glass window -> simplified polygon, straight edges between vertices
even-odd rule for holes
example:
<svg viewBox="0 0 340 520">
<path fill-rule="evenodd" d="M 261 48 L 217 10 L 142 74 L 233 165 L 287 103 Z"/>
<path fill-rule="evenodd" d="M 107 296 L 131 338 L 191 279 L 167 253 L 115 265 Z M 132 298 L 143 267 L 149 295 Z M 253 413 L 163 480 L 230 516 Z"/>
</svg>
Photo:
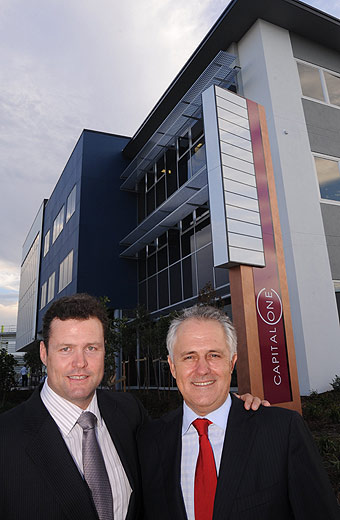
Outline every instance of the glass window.
<svg viewBox="0 0 340 520">
<path fill-rule="evenodd" d="M 168 306 L 169 304 L 169 296 L 168 275 L 168 270 L 166 269 L 158 274 L 158 291 L 159 307 L 160 309 Z"/>
<path fill-rule="evenodd" d="M 147 189 L 149 189 L 153 186 L 155 182 L 155 178 L 154 167 L 152 166 L 148 171 L 146 175 L 147 185 Z"/>
<path fill-rule="evenodd" d="M 138 184 L 138 223 L 140 223 L 145 217 L 145 177 L 143 177 L 143 178 Z"/>
<path fill-rule="evenodd" d="M 196 221 L 203 218 L 204 216 L 208 216 L 209 212 L 209 208 L 207 206 L 208 202 L 207 201 L 205 205 L 200 207 L 196 209 Z"/>
<path fill-rule="evenodd" d="M 320 73 L 318 68 L 305 64 L 297 62 L 303 96 L 305 96 L 323 101 L 325 101 L 321 81 Z"/>
<path fill-rule="evenodd" d="M 151 312 L 156 310 L 157 308 L 157 276 L 152 276 L 152 277 L 148 279 L 148 310 Z"/>
<path fill-rule="evenodd" d="M 46 304 L 47 286 L 47 282 L 46 282 L 42 285 L 41 290 L 41 302 L 40 309 L 42 309 Z"/>
<path fill-rule="evenodd" d="M 65 206 L 63 206 L 55 219 L 53 225 L 53 229 L 52 242 L 53 244 L 63 229 L 64 223 L 64 212 Z"/>
<path fill-rule="evenodd" d="M 178 147 L 179 157 L 181 157 L 189 148 L 189 135 L 187 132 L 186 134 L 178 139 Z"/>
<path fill-rule="evenodd" d="M 60 292 L 72 281 L 73 261 L 73 249 L 67 256 L 60 264 L 59 271 L 59 288 L 58 292 Z"/>
<path fill-rule="evenodd" d="M 148 257 L 147 262 L 147 275 L 150 276 L 156 273 L 156 254 L 152 254 L 152 255 Z"/>
<path fill-rule="evenodd" d="M 158 272 L 168 266 L 168 257 L 167 252 L 168 248 L 167 247 L 163 247 L 158 251 L 157 255 L 158 259 Z"/>
<path fill-rule="evenodd" d="M 314 157 L 320 190 L 321 198 L 336 201 L 340 201 L 340 169 L 339 167 L 340 163 L 339 161 L 327 159 L 319 157 Z"/>
<path fill-rule="evenodd" d="M 166 173 L 167 193 L 167 197 L 169 197 L 176 191 L 178 187 L 177 178 L 177 170 L 176 153 L 176 149 L 168 149 L 166 153 Z"/>
<path fill-rule="evenodd" d="M 156 167 L 156 173 L 157 179 L 160 179 L 166 173 L 165 166 L 164 156 L 163 154 L 157 162 Z"/>
<path fill-rule="evenodd" d="M 156 247 L 155 240 L 153 243 L 149 244 L 148 243 L 147 250 L 147 255 L 149 255 L 149 256 L 156 251 Z"/>
<path fill-rule="evenodd" d="M 211 244 L 199 250 L 196 254 L 197 256 L 198 284 L 198 291 L 202 290 L 209 282 L 213 287 L 213 265 L 212 248 Z"/>
<path fill-rule="evenodd" d="M 158 246 L 159 248 L 167 244 L 167 235 L 168 234 L 164 233 L 158 237 Z"/>
<path fill-rule="evenodd" d="M 182 157 L 178 163 L 179 186 L 182 186 L 191 176 L 190 154 L 189 152 L 183 157 Z"/>
<path fill-rule="evenodd" d="M 195 123 L 191 129 L 191 133 L 192 143 L 193 145 L 203 134 L 203 119 L 201 119 Z"/>
<path fill-rule="evenodd" d="M 182 253 L 182 257 L 184 257 L 194 252 L 195 248 L 194 243 L 194 228 L 192 228 L 182 235 L 181 239 Z"/>
<path fill-rule="evenodd" d="M 171 304 L 177 303 L 178 302 L 182 300 L 181 279 L 181 267 L 180 263 L 177 263 L 170 267 L 170 298 Z"/>
<path fill-rule="evenodd" d="M 178 229 L 169 229 L 168 233 L 169 255 L 169 264 L 171 264 L 175 262 L 180 259 L 180 234 Z"/>
<path fill-rule="evenodd" d="M 192 169 L 191 173 L 192 177 L 194 175 L 206 165 L 205 150 L 204 142 L 204 138 L 201 140 L 192 148 L 191 153 L 192 157 L 191 158 L 191 169 Z"/>
<path fill-rule="evenodd" d="M 145 305 L 143 306 L 147 307 L 147 303 L 146 290 L 147 282 L 144 282 L 139 284 L 139 301 L 140 305 Z"/>
<path fill-rule="evenodd" d="M 44 257 L 45 257 L 49 250 L 50 244 L 50 231 L 49 229 L 45 235 L 44 240 L 44 254 L 43 252 Z"/>
<path fill-rule="evenodd" d="M 155 187 L 152 187 L 147 193 L 147 197 L 146 195 L 147 201 L 147 215 L 149 215 L 155 208 Z"/>
<path fill-rule="evenodd" d="M 139 275 L 139 281 L 144 280 L 146 277 L 146 251 L 144 247 L 139 253 L 138 269 Z"/>
<path fill-rule="evenodd" d="M 196 272 L 195 259 L 195 255 L 191 255 L 182 261 L 183 283 L 183 295 L 184 299 L 191 298 L 197 294 Z"/>
<path fill-rule="evenodd" d="M 219 287 L 226 285 L 229 283 L 229 273 L 228 269 L 224 268 L 214 268 L 215 276 L 215 286 L 216 288 Z"/>
<path fill-rule="evenodd" d="M 76 185 L 75 185 L 69 195 L 67 199 L 66 221 L 67 223 L 75 211 L 76 201 Z"/>
<path fill-rule="evenodd" d="M 207 218 L 196 225 L 195 233 L 196 239 L 196 249 L 198 249 L 206 245 L 212 241 L 211 233 L 210 218 Z"/>
<path fill-rule="evenodd" d="M 185 217 L 182 221 L 182 230 L 183 232 L 187 230 L 190 227 L 194 225 L 194 217 L 193 213 L 191 213 Z"/>
<path fill-rule="evenodd" d="M 156 207 L 157 207 L 162 204 L 165 200 L 166 199 L 165 186 L 166 182 L 165 180 L 165 176 L 164 176 L 157 182 L 156 187 Z"/>
<path fill-rule="evenodd" d="M 55 290 L 55 272 L 53 272 L 48 281 L 48 292 L 47 303 L 48 303 L 54 298 Z"/>
<path fill-rule="evenodd" d="M 340 77 L 325 71 L 324 70 L 324 75 L 327 87 L 329 98 L 330 103 L 335 105 L 340 106 Z"/>
</svg>

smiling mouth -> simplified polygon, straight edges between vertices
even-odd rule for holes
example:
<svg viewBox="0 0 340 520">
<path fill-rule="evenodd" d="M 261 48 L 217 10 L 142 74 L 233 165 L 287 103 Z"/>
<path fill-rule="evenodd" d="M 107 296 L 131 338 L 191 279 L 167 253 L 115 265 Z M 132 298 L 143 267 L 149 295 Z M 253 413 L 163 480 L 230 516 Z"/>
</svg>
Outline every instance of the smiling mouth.
<svg viewBox="0 0 340 520">
<path fill-rule="evenodd" d="M 69 379 L 76 380 L 83 380 L 87 378 L 89 376 L 85 375 L 76 376 L 78 375 L 76 375 L 72 375 L 74 376 L 69 376 L 68 375 Z"/>
<path fill-rule="evenodd" d="M 191 383 L 195 386 L 199 386 L 202 387 L 211 385 L 215 382 L 212 380 L 208 381 L 202 382 L 195 382 Z"/>
</svg>

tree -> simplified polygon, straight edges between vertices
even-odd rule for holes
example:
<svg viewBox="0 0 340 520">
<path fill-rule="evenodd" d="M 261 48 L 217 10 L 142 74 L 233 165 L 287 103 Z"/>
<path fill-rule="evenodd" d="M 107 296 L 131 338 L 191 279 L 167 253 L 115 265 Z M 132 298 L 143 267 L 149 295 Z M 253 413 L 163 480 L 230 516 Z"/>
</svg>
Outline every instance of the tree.
<svg viewBox="0 0 340 520">
<path fill-rule="evenodd" d="M 36 378 L 38 382 L 41 380 L 42 374 L 42 363 L 40 357 L 40 352 L 39 343 L 37 340 L 31 349 L 24 354 L 24 362 L 27 368 L 29 367 L 31 375 L 31 379 Z"/>
<path fill-rule="evenodd" d="M 217 296 L 215 289 L 213 287 L 211 282 L 207 282 L 203 288 L 199 291 L 199 293 L 197 301 L 199 305 L 208 305 L 220 308 L 224 306 L 225 302 L 224 302 L 223 298 Z"/>
<path fill-rule="evenodd" d="M 1 403 L 1 407 L 3 407 L 5 402 L 6 395 L 15 385 L 15 372 L 14 368 L 17 363 L 13 355 L 9 354 L 5 348 L 0 348 L 0 385 Z"/>
</svg>

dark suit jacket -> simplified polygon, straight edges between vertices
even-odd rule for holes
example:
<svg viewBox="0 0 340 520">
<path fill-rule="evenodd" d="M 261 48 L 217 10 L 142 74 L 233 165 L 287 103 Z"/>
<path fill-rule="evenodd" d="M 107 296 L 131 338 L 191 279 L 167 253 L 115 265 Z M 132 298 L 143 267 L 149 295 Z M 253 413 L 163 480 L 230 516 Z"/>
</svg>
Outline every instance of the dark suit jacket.
<svg viewBox="0 0 340 520">
<path fill-rule="evenodd" d="M 340 520 L 340 511 L 326 474 L 322 466 L 320 457 L 313 443 L 309 432 L 299 414 L 284 409 L 262 407 L 256 412 L 244 410 L 243 402 L 232 396 L 232 406 L 230 412 L 222 455 L 215 500 L 213 520 L 286 520 L 290 519 L 309 520 Z M 138 439 L 146 520 L 187 520 L 180 483 L 182 407 L 158 420 L 145 425 L 141 429 Z"/>
<path fill-rule="evenodd" d="M 40 391 L 36 390 L 30 399 L 10 411 L 0 415 L 0 519 L 8 520 L 97 520 L 98 516 L 92 502 L 89 490 L 74 462 L 56 424 L 41 401 Z M 127 519 L 134 520 L 141 518 L 141 499 L 140 478 L 136 448 L 136 430 L 144 420 L 145 412 L 141 404 L 130 395 L 97 390 L 99 407 L 123 465 L 132 489 Z"/>
</svg>

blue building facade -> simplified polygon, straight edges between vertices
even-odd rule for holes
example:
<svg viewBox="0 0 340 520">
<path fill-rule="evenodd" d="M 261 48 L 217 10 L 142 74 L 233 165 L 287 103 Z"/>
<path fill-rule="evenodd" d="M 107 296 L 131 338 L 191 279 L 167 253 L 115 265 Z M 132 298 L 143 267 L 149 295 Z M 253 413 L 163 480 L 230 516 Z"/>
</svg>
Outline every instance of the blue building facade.
<svg viewBox="0 0 340 520">
<path fill-rule="evenodd" d="M 135 306 L 137 302 L 136 265 L 119 257 L 119 242 L 128 226 L 134 225 L 136 216 L 135 198 L 128 193 L 121 194 L 119 189 L 121 172 L 126 163 L 121 152 L 129 138 L 84 130 L 77 143 L 45 207 L 43 223 L 37 322 L 37 332 L 41 331 L 43 315 L 53 301 L 57 298 L 77 292 L 87 292 L 96 296 L 109 298 L 111 307 L 117 308 Z M 126 217 L 121 218 L 122 209 L 126 210 Z"/>
</svg>

